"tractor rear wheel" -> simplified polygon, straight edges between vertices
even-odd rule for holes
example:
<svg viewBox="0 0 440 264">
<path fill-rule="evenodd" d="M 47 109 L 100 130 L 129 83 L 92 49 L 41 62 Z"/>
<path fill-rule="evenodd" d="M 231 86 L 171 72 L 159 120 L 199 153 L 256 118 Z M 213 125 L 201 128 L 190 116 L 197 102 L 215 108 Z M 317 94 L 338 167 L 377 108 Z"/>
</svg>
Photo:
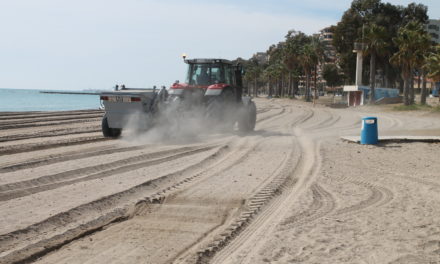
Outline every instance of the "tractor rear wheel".
<svg viewBox="0 0 440 264">
<path fill-rule="evenodd" d="M 210 128 L 216 128 L 220 125 L 223 120 L 223 106 L 222 101 L 220 97 L 216 97 L 211 99 L 208 103 L 206 110 L 206 116 L 205 116 Z"/>
<path fill-rule="evenodd" d="M 255 103 L 252 101 L 247 105 L 245 105 L 238 123 L 238 127 L 239 131 L 244 132 L 249 132 L 254 130 L 256 122 L 256 107 Z"/>
<path fill-rule="evenodd" d="M 221 95 L 213 97 L 209 100 L 206 110 L 206 118 L 210 128 L 226 132 L 228 131 L 232 131 L 235 123 L 237 122 L 236 113 L 237 105 L 234 101 L 234 95 L 231 89 L 225 89 Z"/>
</svg>

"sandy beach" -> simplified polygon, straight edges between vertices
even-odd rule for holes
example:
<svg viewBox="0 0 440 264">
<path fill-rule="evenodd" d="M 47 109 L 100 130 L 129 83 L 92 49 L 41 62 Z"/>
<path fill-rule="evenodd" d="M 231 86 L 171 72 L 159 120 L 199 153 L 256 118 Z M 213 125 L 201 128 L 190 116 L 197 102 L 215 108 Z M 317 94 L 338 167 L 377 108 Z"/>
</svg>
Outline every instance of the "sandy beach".
<svg viewBox="0 0 440 264">
<path fill-rule="evenodd" d="M 102 110 L 52 112 L 0 113 L 0 263 L 333 263 L 440 263 L 440 143 L 388 142 L 374 146 L 341 141 L 340 136 L 359 136 L 362 116 L 378 116 L 379 135 L 440 135 L 440 114 L 421 111 L 407 112 L 391 111 L 389 107 L 371 106 L 342 109 L 329 108 L 321 104 L 314 105 L 297 100 L 257 98 L 257 123 L 255 132 L 245 136 L 237 132 L 213 133 L 197 133 L 179 139 L 176 132 L 171 138 L 126 133 L 119 139 L 105 139 L 101 132 Z"/>
</svg>

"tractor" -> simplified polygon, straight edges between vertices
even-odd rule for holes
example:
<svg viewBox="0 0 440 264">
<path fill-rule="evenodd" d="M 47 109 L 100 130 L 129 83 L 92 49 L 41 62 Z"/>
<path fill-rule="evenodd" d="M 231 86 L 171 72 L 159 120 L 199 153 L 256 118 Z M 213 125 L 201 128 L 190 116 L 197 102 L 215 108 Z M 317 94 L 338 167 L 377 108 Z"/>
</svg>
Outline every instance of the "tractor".
<svg viewBox="0 0 440 264">
<path fill-rule="evenodd" d="M 168 90 L 163 87 L 162 89 L 150 88 L 141 89 L 125 88 L 110 92 L 104 92 L 100 96 L 105 112 L 102 122 L 102 130 L 105 137 L 119 137 L 123 129 L 128 127 L 128 123 L 133 123 L 133 116 L 136 116 L 138 127 L 148 129 L 160 122 L 166 117 L 168 123 L 173 122 L 182 122 L 186 113 L 197 111 L 202 114 L 203 121 L 210 127 L 219 127 L 231 129 L 237 124 L 239 132 L 253 132 L 256 121 L 256 107 L 250 96 L 244 96 L 244 91 L 242 79 L 242 67 L 224 59 L 183 59 L 188 65 L 186 81 L 182 83 L 175 81 Z"/>
<path fill-rule="evenodd" d="M 177 101 L 184 109 L 189 107 L 200 106 L 204 106 L 205 117 L 208 123 L 216 123 L 224 127 L 232 126 L 237 122 L 239 131 L 246 132 L 253 131 L 256 123 L 256 107 L 250 96 L 244 96 L 244 91 L 242 77 L 243 70 L 240 64 L 234 65 L 230 60 L 220 59 L 187 59 L 183 60 L 188 64 L 188 69 L 185 83 L 181 83 L 177 81 L 170 87 L 168 100 L 170 103 Z"/>
</svg>

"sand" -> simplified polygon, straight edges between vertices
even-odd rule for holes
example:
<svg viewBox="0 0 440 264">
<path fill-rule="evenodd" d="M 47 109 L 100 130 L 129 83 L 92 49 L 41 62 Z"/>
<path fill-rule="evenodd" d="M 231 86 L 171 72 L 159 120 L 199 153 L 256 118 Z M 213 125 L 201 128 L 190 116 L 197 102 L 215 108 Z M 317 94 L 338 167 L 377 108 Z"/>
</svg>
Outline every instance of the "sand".
<svg viewBox="0 0 440 264">
<path fill-rule="evenodd" d="M 99 133 L 101 111 L 79 111 L 44 113 L 0 114 L 0 263 L 34 262 L 39 263 L 440 263 L 440 182 L 439 143 L 390 143 L 368 146 L 341 141 L 340 136 L 359 135 L 361 116 L 378 116 L 380 135 L 440 135 L 440 119 L 438 114 L 423 112 L 396 112 L 382 106 L 335 109 L 296 100 L 278 99 L 256 99 L 258 111 L 256 131 L 248 135 L 232 132 L 194 133 L 192 138 L 178 139 L 145 135 L 135 136 L 125 133 L 120 140 L 104 139 Z"/>
</svg>

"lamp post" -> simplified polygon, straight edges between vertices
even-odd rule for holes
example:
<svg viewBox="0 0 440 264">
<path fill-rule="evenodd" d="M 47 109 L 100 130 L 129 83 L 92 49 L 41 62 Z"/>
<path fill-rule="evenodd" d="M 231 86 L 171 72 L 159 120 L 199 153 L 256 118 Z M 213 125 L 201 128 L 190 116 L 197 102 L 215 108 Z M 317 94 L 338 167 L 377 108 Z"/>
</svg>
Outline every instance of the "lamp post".
<svg viewBox="0 0 440 264">
<path fill-rule="evenodd" d="M 361 86 L 362 84 L 362 79 L 363 61 L 363 52 L 365 45 L 364 43 L 355 42 L 354 44 L 354 48 L 353 52 L 356 53 L 357 53 L 356 72 L 356 76 L 355 85 L 357 86 Z"/>
</svg>

